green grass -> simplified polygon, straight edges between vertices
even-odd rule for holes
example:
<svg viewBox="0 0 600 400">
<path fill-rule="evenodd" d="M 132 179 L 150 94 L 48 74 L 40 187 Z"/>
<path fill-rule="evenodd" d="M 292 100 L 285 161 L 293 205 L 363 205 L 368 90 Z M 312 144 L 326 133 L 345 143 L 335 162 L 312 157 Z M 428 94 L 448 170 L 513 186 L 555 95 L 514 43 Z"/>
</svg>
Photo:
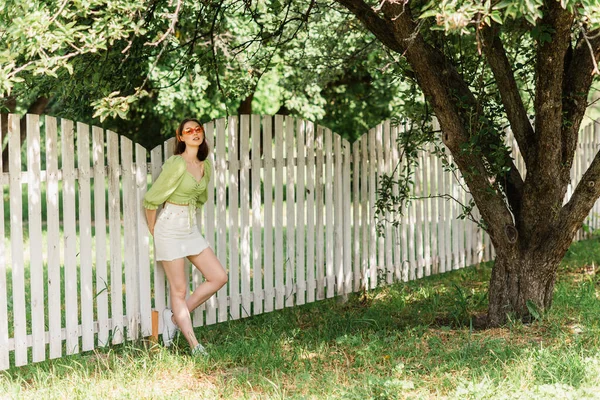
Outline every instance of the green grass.
<svg viewBox="0 0 600 400">
<path fill-rule="evenodd" d="M 573 244 L 562 264 L 556 285 L 553 308 L 530 326 L 514 321 L 501 328 L 479 331 L 470 330 L 470 318 L 486 309 L 486 290 L 491 268 L 488 264 L 353 295 L 346 304 L 331 300 L 197 329 L 200 340 L 207 345 L 211 356 L 207 360 L 190 358 L 186 344 L 180 338 L 170 350 L 137 342 L 0 372 L 0 398 L 304 398 L 385 399 L 406 398 L 495 399 L 600 398 L 600 274 L 589 274 L 589 263 L 600 264 L 600 247 L 597 239 Z"/>
</svg>

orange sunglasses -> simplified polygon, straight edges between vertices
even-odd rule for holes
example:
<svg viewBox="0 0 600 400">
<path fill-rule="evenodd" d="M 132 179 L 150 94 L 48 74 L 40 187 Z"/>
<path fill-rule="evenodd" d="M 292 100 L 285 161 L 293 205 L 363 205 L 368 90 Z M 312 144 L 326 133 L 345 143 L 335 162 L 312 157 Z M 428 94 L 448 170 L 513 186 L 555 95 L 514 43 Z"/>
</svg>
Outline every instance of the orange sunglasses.
<svg viewBox="0 0 600 400">
<path fill-rule="evenodd" d="M 182 133 L 186 135 L 190 135 L 194 133 L 198 133 L 199 134 L 204 132 L 203 128 L 201 126 L 197 126 L 193 128 L 191 128 L 189 127 L 184 129 Z"/>
</svg>

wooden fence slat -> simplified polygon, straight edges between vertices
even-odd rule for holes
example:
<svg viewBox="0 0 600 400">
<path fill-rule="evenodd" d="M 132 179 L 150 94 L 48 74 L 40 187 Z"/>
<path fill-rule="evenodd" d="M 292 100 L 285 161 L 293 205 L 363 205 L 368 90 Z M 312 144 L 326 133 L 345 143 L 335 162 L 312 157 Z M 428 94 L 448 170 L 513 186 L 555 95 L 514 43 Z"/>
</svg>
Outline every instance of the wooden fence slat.
<svg viewBox="0 0 600 400">
<path fill-rule="evenodd" d="M 216 188 L 216 215 L 218 215 L 217 221 L 217 256 L 222 265 L 226 268 L 227 260 L 227 200 L 226 198 L 227 184 L 226 142 L 227 138 L 225 127 L 225 118 L 221 118 L 216 121 L 215 148 L 216 148 L 215 159 L 215 164 L 213 177 Z M 228 308 L 227 303 L 228 283 L 221 288 L 217 294 L 218 310 L 219 308 L 218 319 L 220 323 L 228 320 Z"/>
<path fill-rule="evenodd" d="M 21 172 L 20 119 L 18 115 L 9 114 L 8 121 L 9 170 L 10 218 L 11 253 L 13 304 L 13 329 L 15 341 L 15 366 L 21 366 L 27 364 L 27 344 L 26 340 L 27 330 L 26 321 L 25 288 L 24 253 L 22 219 L 23 214 Z"/>
<path fill-rule="evenodd" d="M 306 121 L 298 119 L 296 123 L 296 136 L 297 144 L 296 148 L 298 164 L 296 174 L 297 172 L 296 213 L 296 227 L 297 231 L 295 248 L 296 256 L 296 304 L 299 305 L 305 304 L 306 288 L 305 265 L 305 182 L 305 163 L 306 159 L 305 152 L 306 147 L 304 138 L 306 126 Z"/>
<path fill-rule="evenodd" d="M 431 149 L 428 145 L 423 152 L 423 172 L 422 170 L 423 178 L 423 196 L 427 196 L 423 201 L 424 229 L 423 233 L 424 235 L 424 244 L 423 248 L 424 252 L 424 276 L 430 276 L 432 268 L 431 235 L 431 224 L 432 220 L 431 215 L 432 215 L 431 208 L 431 188 L 432 183 L 430 173 L 431 175 L 431 167 L 430 155 Z"/>
<path fill-rule="evenodd" d="M 154 258 L 153 256 L 154 279 L 154 307 L 160 314 L 164 310 L 167 304 L 166 301 L 166 279 L 162 263 L 156 260 L 156 253 L 153 239 L 153 250 Z M 161 172 L 163 163 L 163 150 L 162 146 L 156 146 L 150 153 L 151 165 L 150 170 L 152 182 L 155 182 Z M 158 318 L 159 328 L 159 333 L 162 333 L 164 328 L 162 318 Z M 160 205 L 157 211 L 157 218 L 161 211 L 162 213 L 162 208 Z"/>
<path fill-rule="evenodd" d="M 344 293 L 343 244 L 343 228 L 344 214 L 342 197 L 343 181 L 342 156 L 341 137 L 335 133 L 334 140 L 334 174 L 333 183 L 334 217 L 334 275 L 336 279 L 335 294 L 339 295 Z"/>
<path fill-rule="evenodd" d="M 4 370 L 10 368 L 9 345 L 8 322 L 8 298 L 6 272 L 7 261 L 5 243 L 5 238 L 4 201 L 0 202 L 0 370 Z M 2 130 L 2 124 L 0 124 L 0 143 L 4 143 L 4 139 L 9 133 Z M 4 170 L 2 158 L 0 156 L 0 175 L 2 175 Z M 4 187 L 2 184 L 2 196 L 4 196 Z"/>
<path fill-rule="evenodd" d="M 306 246 L 306 277 L 307 281 L 306 290 L 306 303 L 315 302 L 315 292 L 316 288 L 315 273 L 315 205 L 315 145 L 314 124 L 311 122 L 307 122 L 306 129 L 306 148 L 307 152 L 306 175 L 306 216 L 307 220 L 306 229 L 307 233 Z"/>
<path fill-rule="evenodd" d="M 326 296 L 329 298 L 334 296 L 335 282 L 334 259 L 334 240 L 333 229 L 334 225 L 333 206 L 333 170 L 332 133 L 330 129 L 325 128 L 325 171 L 324 175 L 326 219 L 325 225 L 326 241 L 325 247 L 326 267 Z"/>
<path fill-rule="evenodd" d="M 42 246 L 42 228 L 41 185 L 40 181 L 41 169 L 40 151 L 41 153 L 39 115 L 27 114 L 26 118 L 27 134 L 26 142 L 27 146 L 28 198 L 29 237 L 30 251 L 30 294 L 31 328 L 33 346 L 32 350 L 33 362 L 43 361 L 46 357 L 45 353 L 45 323 L 44 300 L 44 287 L 43 282 L 44 272 L 42 254 L 40 250 Z"/>
<path fill-rule="evenodd" d="M 262 223 L 263 219 L 262 215 L 261 180 L 261 132 L 260 115 L 253 114 L 251 118 L 252 157 L 251 161 L 252 165 L 251 172 L 252 204 L 252 261 L 253 283 L 252 287 L 253 295 L 253 315 L 259 314 L 263 313 L 263 278 L 262 269 L 263 265 L 262 258 Z"/>
<path fill-rule="evenodd" d="M 353 157 L 351 166 L 353 179 L 352 181 L 353 205 L 352 221 L 353 225 L 353 250 L 354 260 L 352 265 L 353 271 L 353 283 L 352 290 L 356 292 L 360 290 L 361 264 L 361 251 L 360 247 L 361 243 L 360 194 L 360 181 L 359 179 L 361 171 L 360 166 L 360 138 L 352 143 L 352 153 Z"/>
<path fill-rule="evenodd" d="M 430 211 L 431 215 L 431 253 L 432 257 L 431 262 L 431 270 L 432 274 L 438 274 L 440 271 L 440 253 L 438 245 L 439 229 L 440 220 L 439 207 L 440 203 L 439 198 L 434 196 L 439 196 L 439 169 L 441 168 L 438 162 L 438 158 L 432 154 L 431 157 L 430 183 L 431 193 L 433 197 L 432 199 Z"/>
<path fill-rule="evenodd" d="M 423 208 L 424 200 L 416 200 L 414 203 L 416 227 L 415 225 L 416 244 L 415 242 L 416 250 L 416 278 L 419 279 L 424 276 L 424 242 L 423 238 L 425 219 Z M 424 196 L 424 187 L 425 183 L 423 180 L 423 152 L 419 151 L 417 156 L 419 160 L 414 172 L 415 176 L 415 194 L 419 197 Z"/>
<path fill-rule="evenodd" d="M 250 167 L 249 162 L 249 115 L 241 115 L 240 136 L 240 188 L 241 244 L 241 269 L 242 317 L 247 317 L 251 315 L 251 297 L 250 282 L 251 278 L 250 263 L 250 242 L 249 209 L 249 171 Z"/>
<path fill-rule="evenodd" d="M 447 199 L 444 203 L 444 235 L 445 257 L 445 271 L 452 271 L 452 259 L 451 236 L 451 229 L 452 225 L 453 217 L 451 213 L 451 200 Z M 451 187 L 452 172 L 448 171 L 444 173 L 444 194 L 452 194 Z M 449 165 L 452 165 L 452 161 L 451 156 L 448 156 L 448 161 Z"/>
<path fill-rule="evenodd" d="M 122 264 L 121 227 L 120 198 L 120 175 L 119 152 L 119 138 L 117 134 L 111 131 L 107 131 L 108 182 L 109 239 L 110 245 L 110 287 L 112 331 L 113 344 L 118 344 L 123 342 L 124 329 L 123 318 Z"/>
<path fill-rule="evenodd" d="M 387 221 L 385 224 L 385 235 L 384 239 L 385 247 L 385 278 L 387 284 L 393 284 L 393 242 L 391 218 L 392 216 L 390 212 L 386 212 L 385 217 Z M 383 151 L 384 155 L 383 160 L 385 165 L 384 169 L 384 173 L 389 176 L 392 172 L 391 147 L 390 143 L 391 139 L 391 131 L 390 120 L 386 120 L 383 125 Z"/>
<path fill-rule="evenodd" d="M 77 150 L 78 160 L 77 164 L 78 172 L 79 200 L 79 229 L 80 249 L 79 253 L 80 267 L 81 326 L 82 346 L 82 351 L 88 351 L 94 349 L 94 324 L 92 252 L 91 209 L 91 198 L 90 179 L 91 175 L 90 166 L 90 141 L 89 126 L 79 122 L 77 124 Z"/>
<path fill-rule="evenodd" d="M 353 216 L 351 210 L 352 201 L 350 168 L 351 160 L 351 145 L 345 138 L 342 142 L 343 148 L 343 187 L 340 194 L 343 194 L 343 208 L 345 212 L 342 214 L 343 222 L 343 252 L 344 286 L 343 294 L 347 294 L 352 292 L 352 236 L 351 238 Z"/>
<path fill-rule="evenodd" d="M 137 289 L 138 273 L 136 266 L 137 262 L 136 257 L 136 242 L 134 234 L 136 228 L 135 189 L 133 163 L 133 148 L 132 141 L 124 136 L 120 136 L 120 144 L 121 160 L 123 173 L 122 178 L 123 213 L 124 243 L 125 249 L 128 249 L 124 253 L 125 291 L 127 326 L 127 333 L 128 339 L 136 340 L 138 337 L 139 294 Z"/>
<path fill-rule="evenodd" d="M 239 242 L 240 238 L 239 229 L 239 216 L 238 183 L 239 161 L 238 153 L 239 137 L 238 132 L 239 122 L 238 117 L 234 116 L 230 116 L 228 120 L 228 138 L 229 174 L 229 219 L 230 223 L 229 246 L 229 271 L 230 313 L 232 319 L 239 319 L 241 302 L 240 294 L 239 259 Z"/>
<path fill-rule="evenodd" d="M 393 279 L 397 282 L 402 280 L 402 268 L 401 239 L 401 233 L 402 225 L 393 228 L 393 260 L 394 258 L 393 267 Z M 399 156 L 399 151 L 397 143 L 398 139 L 399 126 L 391 126 L 391 137 L 390 141 L 391 153 L 391 168 L 393 175 L 393 179 L 397 181 L 400 175 Z M 398 190 L 398 185 L 394 185 L 392 192 L 394 196 L 398 196 L 399 188 Z M 399 216 L 395 213 L 393 216 L 394 220 L 398 220 Z"/>
<path fill-rule="evenodd" d="M 376 161 L 377 159 L 376 168 L 376 191 L 380 184 L 381 180 L 380 178 L 385 172 L 385 162 L 383 148 L 383 130 L 384 124 L 380 123 L 376 128 Z M 381 283 L 385 282 L 386 278 L 386 266 L 385 253 L 386 241 L 384 236 L 377 235 L 377 256 L 376 279 L 375 283 L 377 286 Z M 372 207 L 375 207 L 376 202 L 373 202 Z M 373 219 L 375 224 L 377 223 L 377 219 Z M 372 230 L 376 225 L 373 225 Z M 384 213 L 383 217 L 385 217 Z"/>
<path fill-rule="evenodd" d="M 294 288 L 295 282 L 295 191 L 295 178 L 294 151 L 295 147 L 294 122 L 294 118 L 290 116 L 285 116 L 285 128 L 286 136 L 285 141 L 286 147 L 285 151 L 286 155 L 286 162 L 285 166 L 286 174 L 286 220 L 285 224 L 286 228 L 286 259 L 284 263 L 285 269 L 285 307 L 293 307 L 295 298 L 295 292 Z"/>
<path fill-rule="evenodd" d="M 375 288 L 377 285 L 377 242 L 376 229 L 370 229 L 376 225 L 376 219 L 373 211 L 375 206 L 376 196 L 376 166 L 377 162 L 376 141 L 376 129 L 374 128 L 368 132 L 369 162 L 369 198 L 368 207 L 370 208 L 369 219 L 370 234 L 369 255 L 370 260 L 369 265 L 369 281 L 370 285 L 366 287 Z"/>
<path fill-rule="evenodd" d="M 78 280 L 77 261 L 76 257 L 78 252 L 77 245 L 75 206 L 75 197 L 74 142 L 74 131 L 73 122 L 62 118 L 61 123 L 61 128 L 63 187 L 63 210 L 64 246 L 65 286 L 66 354 L 74 354 L 79 352 L 79 346 L 78 319 L 79 315 L 78 298 Z"/>
<path fill-rule="evenodd" d="M 283 115 L 276 115 L 275 118 L 275 212 L 274 216 L 275 222 L 275 308 L 280 309 L 284 307 L 284 277 L 283 273 L 284 269 L 283 246 L 283 169 Z"/>
<path fill-rule="evenodd" d="M 140 323 L 140 330 L 142 337 L 149 337 L 152 333 L 152 318 L 150 261 L 149 252 L 149 233 L 145 213 L 143 206 L 143 199 L 147 190 L 147 180 L 148 174 L 147 153 L 146 149 L 139 144 L 135 144 L 135 211 L 137 214 L 136 222 L 137 242 L 137 256 L 138 280 Z"/>
<path fill-rule="evenodd" d="M 325 298 L 325 293 L 324 289 L 325 283 L 325 271 L 324 235 L 323 178 L 324 151 L 323 153 L 324 136 L 323 127 L 317 125 L 316 146 L 315 186 L 316 231 L 316 300 L 321 300 Z"/>
<path fill-rule="evenodd" d="M 214 248 L 215 240 L 215 180 L 213 176 L 209 181 L 207 187 L 208 197 L 207 201 L 203 207 L 205 224 L 204 229 L 205 237 L 212 249 Z M 205 321 L 206 325 L 217 323 L 217 299 L 214 294 L 205 302 L 206 310 L 206 314 Z M 214 120 L 204 125 L 205 133 L 205 139 L 210 149 L 214 149 L 214 145 L 215 137 L 214 133 L 215 127 Z M 200 284 L 201 273 L 195 268 L 193 268 L 194 288 Z M 212 150 L 208 156 L 213 166 L 215 165 Z M 198 217 L 201 212 L 196 212 Z"/>
<path fill-rule="evenodd" d="M 274 169 L 273 156 L 272 126 L 273 118 L 270 116 L 263 116 L 263 137 L 264 167 L 263 171 L 264 181 L 264 267 L 264 311 L 267 312 L 273 311 L 275 294 L 274 290 L 273 251 L 273 167 Z"/>
<path fill-rule="evenodd" d="M 62 356 L 62 342 L 61 333 L 62 323 L 60 261 L 60 250 L 59 241 L 60 237 L 59 224 L 58 159 L 58 150 L 57 121 L 55 117 L 45 116 L 46 146 L 46 159 L 47 181 L 46 186 L 47 232 L 48 297 L 48 321 L 50 337 L 49 358 L 54 359 Z"/>
<path fill-rule="evenodd" d="M 361 164 L 360 168 L 361 172 L 360 190 L 361 212 L 360 222 L 361 226 L 361 237 L 362 241 L 361 250 L 361 282 L 360 287 L 365 290 L 369 288 L 368 283 L 369 264 L 370 260 L 369 255 L 369 245 L 370 231 L 368 228 L 371 222 L 369 216 L 369 201 L 368 190 L 369 188 L 367 179 L 368 175 L 368 136 L 364 136 L 360 138 L 361 144 L 361 150 L 360 152 Z"/>
</svg>

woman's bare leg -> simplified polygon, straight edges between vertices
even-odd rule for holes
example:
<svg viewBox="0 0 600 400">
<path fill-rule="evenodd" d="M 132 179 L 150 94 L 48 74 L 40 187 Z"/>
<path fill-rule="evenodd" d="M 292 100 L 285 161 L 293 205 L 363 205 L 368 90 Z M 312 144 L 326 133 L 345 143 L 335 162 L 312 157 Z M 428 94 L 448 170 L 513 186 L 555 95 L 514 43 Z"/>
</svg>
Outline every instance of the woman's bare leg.
<svg viewBox="0 0 600 400">
<path fill-rule="evenodd" d="M 196 288 L 186 301 L 187 307 L 190 313 L 207 300 L 224 285 L 228 282 L 227 274 L 211 248 L 208 248 L 197 255 L 187 257 L 190 261 L 201 272 L 206 280 Z"/>
<path fill-rule="evenodd" d="M 163 267 L 170 285 L 170 291 L 171 307 L 173 314 L 174 321 L 181 331 L 188 342 L 191 348 L 194 348 L 198 343 L 194 333 L 189 309 L 186 302 L 187 288 L 187 282 L 184 267 L 184 258 L 171 261 L 162 261 Z"/>
</svg>

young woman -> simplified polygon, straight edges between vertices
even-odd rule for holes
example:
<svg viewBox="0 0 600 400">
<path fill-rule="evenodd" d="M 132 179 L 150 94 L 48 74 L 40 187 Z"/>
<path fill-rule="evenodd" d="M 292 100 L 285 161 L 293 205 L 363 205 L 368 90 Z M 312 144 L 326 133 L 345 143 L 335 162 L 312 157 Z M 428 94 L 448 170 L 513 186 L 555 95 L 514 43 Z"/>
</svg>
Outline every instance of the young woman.
<svg viewBox="0 0 600 400">
<path fill-rule="evenodd" d="M 155 248 L 155 260 L 161 261 L 170 286 L 171 309 L 163 310 L 163 341 L 166 346 L 170 346 L 177 330 L 181 330 L 191 348 L 194 355 L 207 355 L 206 350 L 198 341 L 194 333 L 190 313 L 209 298 L 227 282 L 227 274 L 207 242 L 201 234 L 196 223 L 196 208 L 204 204 L 208 197 L 207 188 L 212 172 L 212 165 L 207 157 L 209 152 L 203 129 L 199 121 L 195 119 L 185 119 L 180 124 L 176 132 L 176 143 L 175 154 L 164 163 L 161 174 L 146 194 L 143 201 L 150 233 L 154 236 Z M 185 256 L 203 275 L 205 280 L 186 300 L 187 290 L 184 262 Z M 164 207 L 157 220 L 156 209 L 164 203 Z"/>
</svg>

